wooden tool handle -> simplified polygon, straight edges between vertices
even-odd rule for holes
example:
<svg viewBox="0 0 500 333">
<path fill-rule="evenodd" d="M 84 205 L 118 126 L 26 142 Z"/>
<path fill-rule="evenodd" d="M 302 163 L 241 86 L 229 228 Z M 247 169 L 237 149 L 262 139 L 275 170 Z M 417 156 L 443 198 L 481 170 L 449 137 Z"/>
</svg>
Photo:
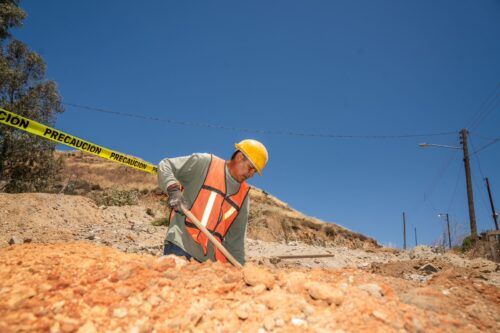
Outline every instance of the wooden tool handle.
<svg viewBox="0 0 500 333">
<path fill-rule="evenodd" d="M 197 227 L 199 229 L 203 232 L 212 243 L 215 247 L 217 247 L 233 265 L 239 268 L 243 268 L 243 267 L 225 248 L 203 225 L 201 223 L 192 213 L 190 210 L 183 206 L 181 206 L 181 208 L 183 212 Z"/>
</svg>

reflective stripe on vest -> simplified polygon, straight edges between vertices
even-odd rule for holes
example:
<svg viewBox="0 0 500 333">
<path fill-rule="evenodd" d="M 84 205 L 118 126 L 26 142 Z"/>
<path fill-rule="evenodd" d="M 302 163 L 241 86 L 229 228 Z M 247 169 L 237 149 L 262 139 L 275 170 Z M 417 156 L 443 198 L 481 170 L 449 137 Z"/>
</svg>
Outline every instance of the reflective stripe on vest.
<svg viewBox="0 0 500 333">
<path fill-rule="evenodd" d="M 226 196 L 226 168 L 225 161 L 211 154 L 211 160 L 207 175 L 201 188 L 198 193 L 194 202 L 190 210 L 211 233 L 221 242 L 239 213 L 245 199 L 249 191 L 249 185 L 245 182 L 241 183 L 238 192 L 230 196 Z M 205 255 L 207 252 L 208 239 L 187 217 L 185 220 L 186 228 L 189 233 L 196 242 L 201 245 Z M 214 247 L 216 260 L 226 262 L 227 260 L 219 250 Z"/>
</svg>

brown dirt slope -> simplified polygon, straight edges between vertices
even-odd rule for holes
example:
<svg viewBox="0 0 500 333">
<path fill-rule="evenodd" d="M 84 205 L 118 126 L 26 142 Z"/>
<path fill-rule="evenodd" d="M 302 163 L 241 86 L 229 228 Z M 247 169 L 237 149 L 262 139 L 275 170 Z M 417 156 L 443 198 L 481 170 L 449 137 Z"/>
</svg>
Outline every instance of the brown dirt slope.
<svg viewBox="0 0 500 333">
<path fill-rule="evenodd" d="M 488 332 L 498 332 L 500 328 L 499 288 L 463 278 L 452 271 L 439 272 L 427 283 L 423 284 L 371 274 L 358 269 L 320 270 L 281 270 L 280 272 L 248 264 L 242 272 L 233 266 L 209 262 L 201 264 L 168 257 L 160 259 L 149 255 L 127 254 L 105 247 L 82 243 L 60 244 L 23 244 L 0 249 L 0 332 L 176 332 L 182 331 L 207 332 Z"/>
<path fill-rule="evenodd" d="M 334 223 L 326 223 L 320 220 L 306 216 L 291 208 L 285 203 L 274 197 L 266 192 L 253 187 L 250 194 L 251 206 L 248 234 L 249 237 L 266 241 L 299 241 L 309 244 L 325 246 L 345 246 L 351 248 L 362 248 L 369 249 L 380 247 L 375 240 L 358 233 L 353 232 Z M 156 177 L 91 155 L 80 152 L 57 152 L 63 158 L 65 166 L 61 174 L 61 180 L 64 185 L 76 184 L 82 188 L 74 193 L 85 195 L 93 188 L 98 190 L 113 188 L 123 190 L 136 190 L 141 193 L 147 193 L 153 191 L 156 187 Z"/>
</svg>

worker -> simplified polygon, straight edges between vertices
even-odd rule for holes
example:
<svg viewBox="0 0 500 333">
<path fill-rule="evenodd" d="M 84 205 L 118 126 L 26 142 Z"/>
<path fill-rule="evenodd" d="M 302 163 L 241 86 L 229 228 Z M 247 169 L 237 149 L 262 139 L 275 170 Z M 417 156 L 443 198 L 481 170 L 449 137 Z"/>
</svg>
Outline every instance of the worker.
<svg viewBox="0 0 500 333">
<path fill-rule="evenodd" d="M 208 260 L 226 262 L 228 260 L 189 219 L 182 212 L 181 206 L 187 207 L 194 215 L 242 266 L 245 262 L 245 252 L 244 248 L 249 210 L 249 185 L 245 182 L 257 172 L 260 176 L 268 160 L 268 153 L 264 145 L 257 140 L 245 139 L 235 145 L 235 150 L 230 159 L 226 161 L 214 155 L 208 154 L 193 154 L 189 156 L 163 159 L 159 164 L 158 173 L 158 183 L 160 188 L 168 194 L 168 204 L 171 210 L 169 227 L 164 244 L 164 255 L 172 254 L 201 262 Z"/>
</svg>

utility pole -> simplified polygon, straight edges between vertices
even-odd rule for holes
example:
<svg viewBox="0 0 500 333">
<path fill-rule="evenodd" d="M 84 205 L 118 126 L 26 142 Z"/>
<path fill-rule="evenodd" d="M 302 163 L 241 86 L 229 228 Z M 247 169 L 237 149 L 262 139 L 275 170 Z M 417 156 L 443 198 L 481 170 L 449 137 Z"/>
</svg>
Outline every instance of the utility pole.
<svg viewBox="0 0 500 333">
<path fill-rule="evenodd" d="M 467 191 L 469 211 L 470 222 L 471 234 L 474 240 L 477 240 L 478 235 L 477 234 L 477 226 L 475 216 L 473 194 L 471 178 L 470 164 L 468 148 L 467 137 L 468 133 L 467 129 L 461 129 L 460 134 L 461 142 L 464 155 L 463 159 L 465 168 L 466 178 Z"/>
<path fill-rule="evenodd" d="M 417 239 L 417 230 L 415 226 L 414 228 L 415 242 L 415 246 L 419 245 L 418 244 Z"/>
<path fill-rule="evenodd" d="M 405 251 L 407 247 L 406 244 L 406 223 L 405 212 L 403 212 L 403 229 L 404 245 L 404 249 Z"/>
<path fill-rule="evenodd" d="M 450 225 L 449 220 L 449 215 L 450 214 L 446 213 L 447 227 L 448 232 L 449 246 L 450 250 L 452 248 L 451 241 Z"/>
<path fill-rule="evenodd" d="M 492 215 L 494 220 L 496 230 L 498 231 L 499 229 L 497 217 L 497 213 L 496 213 L 494 205 L 491 191 L 488 177 L 485 178 L 485 179 L 489 196 L 490 203 L 492 211 Z"/>
</svg>

